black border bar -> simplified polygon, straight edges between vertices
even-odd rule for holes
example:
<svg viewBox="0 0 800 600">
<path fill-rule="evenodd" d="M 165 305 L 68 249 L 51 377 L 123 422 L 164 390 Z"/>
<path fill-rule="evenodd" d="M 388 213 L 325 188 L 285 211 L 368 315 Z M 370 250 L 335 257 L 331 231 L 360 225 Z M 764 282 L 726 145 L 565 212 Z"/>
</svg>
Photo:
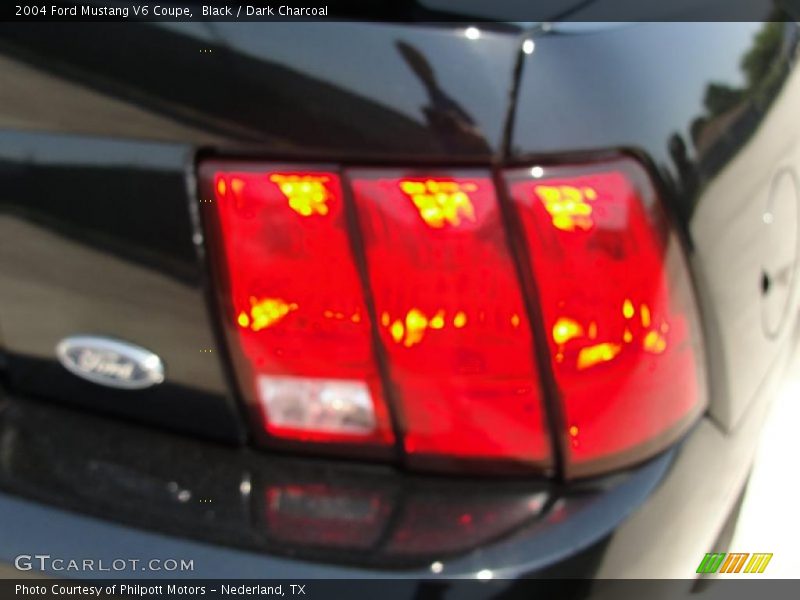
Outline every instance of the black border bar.
<svg viewBox="0 0 800 600">
<path fill-rule="evenodd" d="M 731 22 L 760 21 L 790 21 L 800 19 L 800 0 L 491 0 L 394 0 L 390 2 L 359 0 L 302 0 L 222 2 L 187 0 L 142 0 L 131 2 L 119 0 L 17 0 L 0 8 L 0 23 L 29 22 L 169 22 L 173 23 L 226 21 L 237 22 L 328 21 L 365 21 L 493 24 L 501 28 L 522 30 L 538 23 L 555 22 L 592 23 L 658 21 L 687 22 L 708 21 Z"/>
</svg>

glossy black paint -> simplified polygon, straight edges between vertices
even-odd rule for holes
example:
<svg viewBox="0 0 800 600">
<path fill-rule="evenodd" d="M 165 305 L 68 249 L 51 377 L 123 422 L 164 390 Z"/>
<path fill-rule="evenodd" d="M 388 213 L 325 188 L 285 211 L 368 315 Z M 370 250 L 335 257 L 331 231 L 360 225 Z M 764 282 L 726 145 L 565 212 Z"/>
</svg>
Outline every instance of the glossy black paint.
<svg viewBox="0 0 800 600">
<path fill-rule="evenodd" d="M 196 258 L 186 195 L 185 165 L 188 149 L 182 146 L 0 130 L 0 180 L 6 191 L 0 203 L 0 302 L 8 386 L 33 395 L 72 402 L 82 406 L 229 441 L 244 439 L 239 417 L 228 395 L 215 347 L 201 286 L 203 275 Z M 140 345 L 160 355 L 167 365 L 166 383 L 144 390 L 114 390 L 75 377 L 56 361 L 55 346 L 62 338 L 79 333 L 108 336 Z"/>
<path fill-rule="evenodd" d="M 712 372 L 712 417 L 731 428 L 755 394 L 780 346 L 755 335 L 738 342 L 720 302 L 719 289 L 744 290 L 743 301 L 753 306 L 771 288 L 749 272 L 729 285 L 730 272 L 716 272 L 714 237 L 722 234 L 706 214 L 736 215 L 741 207 L 714 187 L 769 122 L 796 56 L 797 28 L 793 23 L 772 25 L 764 71 L 744 80 L 738 65 L 754 49 L 758 25 L 662 23 L 544 29 L 484 31 L 479 40 L 466 39 L 463 26 L 359 23 L 102 24 L 0 24 L 0 69 L 6 76 L 0 94 L 0 362 L 4 383 L 18 395 L 47 397 L 232 442 L 243 442 L 244 430 L 215 329 L 206 270 L 199 252 L 194 166 L 199 157 L 216 156 L 365 164 L 531 165 L 539 161 L 573 162 L 617 152 L 633 154 L 648 166 L 684 239 L 701 303 Z M 50 407 L 16 402 L 2 405 L 0 485 L 21 495 L 150 528 L 280 554 L 384 567 L 393 563 L 382 555 L 323 552 L 270 539 L 250 500 L 242 502 L 242 481 L 288 481 L 321 476 L 327 481 L 370 480 L 393 498 L 415 489 L 409 477 L 388 468 L 263 456 L 246 449 L 225 448 Z M 161 355 L 167 365 L 167 384 L 135 397 L 75 380 L 55 362 L 53 348 L 60 338 L 79 332 L 111 335 L 135 342 Z M 553 533 L 506 534 L 495 566 L 518 563 L 538 551 L 535 570 L 605 536 L 627 513 L 613 510 L 618 498 L 601 486 L 590 491 L 603 509 L 570 519 L 570 535 Z M 619 506 L 632 511 L 666 474 L 667 454 L 634 489 Z M 213 512 L 200 505 L 187 509 L 177 496 L 182 490 L 219 499 Z M 472 550 L 465 573 L 486 564 L 480 550 Z M 743 351 L 759 355 L 748 369 L 736 368 Z M 553 491 L 552 484 L 537 480 L 522 488 Z M 434 487 L 450 486 L 462 496 L 463 485 L 445 478 Z M 533 54 L 522 53 L 523 40 L 535 41 Z M 453 496 L 447 491 L 433 504 L 447 506 Z M 571 498 L 577 487 L 555 492 Z M 767 252 L 757 239 L 751 252 Z"/>
<path fill-rule="evenodd" d="M 540 575 L 558 573 L 552 559 L 558 556 L 561 570 L 573 569 L 572 555 L 600 542 L 652 490 L 671 463 L 671 453 L 629 472 L 568 487 L 536 481 L 501 482 L 486 486 L 486 480 L 400 474 L 387 467 L 284 457 L 267 457 L 256 451 L 215 446 L 126 423 L 6 396 L 0 411 L 0 490 L 42 502 L 155 531 L 283 557 L 424 576 L 433 561 L 445 562 L 443 576 L 465 576 L 486 568 L 516 576 L 543 570 Z M 380 520 L 362 520 L 367 500 L 386 513 Z M 280 512 L 275 490 L 289 490 L 289 506 Z M 597 562 L 581 557 L 584 576 L 590 576 Z M 306 488 L 315 498 L 304 507 L 296 494 Z M 351 521 L 336 522 L 340 514 L 349 514 Z M 281 527 L 280 518 L 292 519 Z"/>
<path fill-rule="evenodd" d="M 161 24 L 112 23 L 101 26 L 50 23 L 0 28 L 0 49 L 23 69 L 30 68 L 56 86 L 63 80 L 89 88 L 94 95 L 117 99 L 158 116 L 164 122 L 143 124 L 135 133 L 126 132 L 124 123 L 98 122 L 102 115 L 58 114 L 45 126 L 51 131 L 113 135 L 124 132 L 132 137 L 167 139 L 211 147 L 220 151 L 246 148 L 281 156 L 323 154 L 328 157 L 351 154 L 374 158 L 397 156 L 487 159 L 498 151 L 512 86 L 513 69 L 517 51 L 516 35 L 486 32 L 479 47 L 447 28 L 404 25 L 306 22 L 286 25 L 265 23 Z M 18 115 L 4 110 L 6 123 Z"/>
</svg>

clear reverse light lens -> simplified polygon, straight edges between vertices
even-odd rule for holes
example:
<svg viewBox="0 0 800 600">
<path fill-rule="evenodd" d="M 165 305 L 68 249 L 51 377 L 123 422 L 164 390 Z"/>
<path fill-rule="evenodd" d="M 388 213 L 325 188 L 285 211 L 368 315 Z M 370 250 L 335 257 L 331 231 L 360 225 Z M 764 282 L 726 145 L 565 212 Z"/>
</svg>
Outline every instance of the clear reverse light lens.
<svg viewBox="0 0 800 600">
<path fill-rule="evenodd" d="M 375 432 L 376 423 L 372 400 L 367 386 L 361 381 L 351 381 L 258 375 L 259 398 L 264 411 L 267 428 L 283 428 L 314 432 L 324 432 L 355 435 L 370 435 Z"/>
</svg>

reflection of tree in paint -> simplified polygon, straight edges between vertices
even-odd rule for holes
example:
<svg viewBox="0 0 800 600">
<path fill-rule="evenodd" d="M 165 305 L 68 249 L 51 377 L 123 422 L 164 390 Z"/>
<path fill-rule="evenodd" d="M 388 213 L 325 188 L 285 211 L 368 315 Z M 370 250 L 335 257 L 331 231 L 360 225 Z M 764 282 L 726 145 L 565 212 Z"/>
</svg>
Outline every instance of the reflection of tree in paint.
<svg viewBox="0 0 800 600">
<path fill-rule="evenodd" d="M 713 171 L 724 162 L 724 157 L 728 155 L 720 146 L 739 146 L 742 139 L 750 135 L 780 87 L 788 71 L 786 61 L 789 24 L 777 21 L 765 23 L 755 36 L 751 48 L 741 59 L 740 67 L 745 77 L 745 85 L 738 87 L 718 82 L 712 82 L 707 86 L 704 98 L 705 114 L 694 121 L 691 126 L 691 134 L 694 145 L 707 170 Z"/>
<path fill-rule="evenodd" d="M 750 47 L 741 58 L 739 65 L 745 80 L 742 86 L 734 86 L 721 82 L 710 82 L 706 87 L 703 99 L 703 113 L 690 124 L 688 141 L 680 132 L 674 132 L 668 139 L 668 151 L 674 166 L 674 171 L 666 171 L 664 175 L 675 195 L 675 205 L 683 221 L 688 221 L 695 207 L 698 190 L 733 157 L 757 128 L 788 73 L 789 58 L 797 43 L 797 33 L 793 24 L 782 22 L 783 14 L 774 14 L 772 21 L 764 23 L 756 33 Z"/>
<path fill-rule="evenodd" d="M 397 41 L 396 45 L 402 57 L 424 86 L 430 102 L 422 108 L 429 125 L 439 136 L 443 141 L 448 149 L 458 152 L 488 152 L 489 148 L 471 116 L 467 113 L 463 107 L 441 89 L 437 81 L 434 70 L 423 54 L 413 46 L 403 41 Z"/>
<path fill-rule="evenodd" d="M 692 198 L 697 190 L 699 184 L 697 170 L 689 156 L 686 143 L 683 137 L 677 133 L 673 133 L 669 139 L 669 152 L 677 170 L 678 178 L 678 191 L 683 194 L 685 198 Z"/>
<path fill-rule="evenodd" d="M 734 108 L 744 100 L 751 98 L 758 100 L 767 100 L 773 87 L 781 81 L 781 71 L 779 59 L 782 50 L 785 23 L 779 22 L 771 22 L 765 24 L 756 35 L 752 48 L 743 56 L 740 66 L 746 77 L 745 87 L 739 88 L 719 83 L 711 83 L 707 88 L 704 100 L 705 107 L 711 117 L 720 115 Z"/>
</svg>

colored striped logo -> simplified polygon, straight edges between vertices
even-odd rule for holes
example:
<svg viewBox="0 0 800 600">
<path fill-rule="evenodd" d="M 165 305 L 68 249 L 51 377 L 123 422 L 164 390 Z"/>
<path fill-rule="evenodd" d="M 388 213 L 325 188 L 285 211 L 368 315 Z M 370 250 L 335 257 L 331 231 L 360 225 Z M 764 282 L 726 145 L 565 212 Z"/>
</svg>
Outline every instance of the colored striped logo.
<svg viewBox="0 0 800 600">
<path fill-rule="evenodd" d="M 773 555 L 772 553 L 707 553 L 697 568 L 696 573 L 704 574 L 723 573 L 748 573 L 755 574 L 764 572 Z"/>
</svg>

